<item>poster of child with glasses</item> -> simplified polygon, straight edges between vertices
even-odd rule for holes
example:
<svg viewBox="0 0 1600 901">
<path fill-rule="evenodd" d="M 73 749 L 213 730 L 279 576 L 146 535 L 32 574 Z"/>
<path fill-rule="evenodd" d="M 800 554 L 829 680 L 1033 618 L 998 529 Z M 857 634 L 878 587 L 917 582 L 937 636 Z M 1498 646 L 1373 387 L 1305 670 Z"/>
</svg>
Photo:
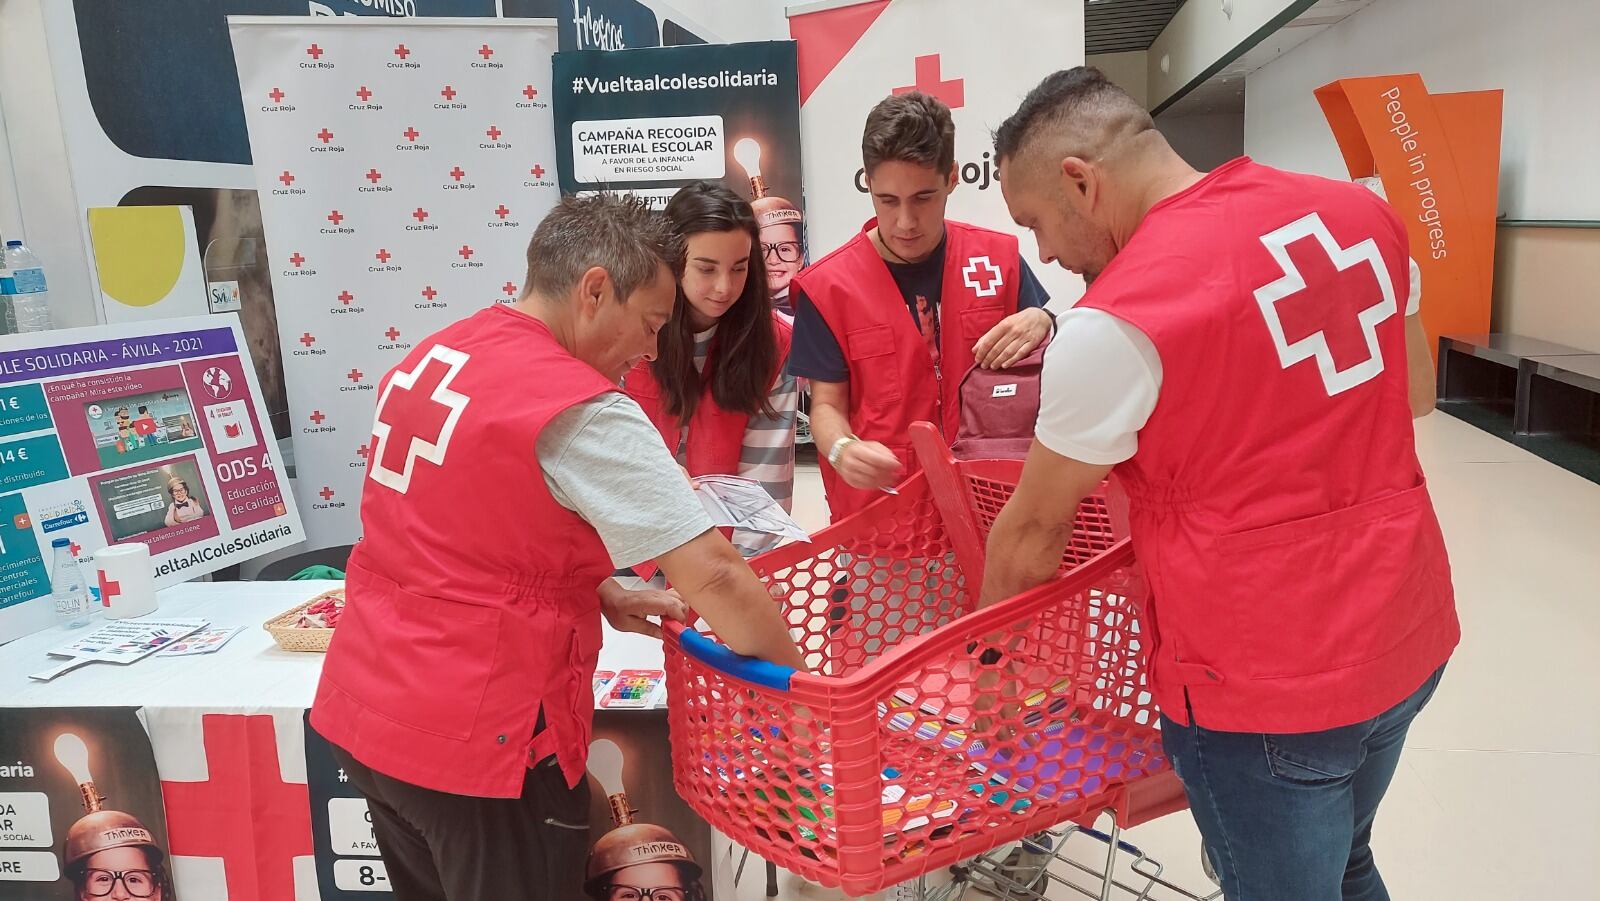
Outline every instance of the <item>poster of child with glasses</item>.
<svg viewBox="0 0 1600 901">
<path fill-rule="evenodd" d="M 6 887 L 0 894 L 9 901 L 87 901 L 91 899 L 173 901 L 176 897 L 168 861 L 168 837 L 160 784 L 150 740 L 132 708 L 0 708 L 0 876 Z"/>
</svg>

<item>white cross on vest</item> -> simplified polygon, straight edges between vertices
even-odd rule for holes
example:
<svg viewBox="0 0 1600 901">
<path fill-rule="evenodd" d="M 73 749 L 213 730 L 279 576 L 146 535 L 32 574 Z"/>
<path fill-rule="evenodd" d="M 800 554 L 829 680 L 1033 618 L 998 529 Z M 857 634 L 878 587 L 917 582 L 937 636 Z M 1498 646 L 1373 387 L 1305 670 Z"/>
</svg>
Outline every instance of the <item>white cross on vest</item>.
<svg viewBox="0 0 1600 901">
<path fill-rule="evenodd" d="M 977 297 L 995 296 L 1003 283 L 1002 271 L 992 263 L 988 255 L 969 258 L 962 271 L 964 285 L 974 290 Z"/>
<path fill-rule="evenodd" d="M 435 345 L 421 358 L 410 372 L 397 371 L 386 385 L 377 405 L 373 445 L 369 456 L 371 478 L 403 494 L 408 490 L 416 461 L 420 458 L 443 466 L 453 431 L 471 398 L 450 389 L 450 384 L 470 358 L 468 354 L 442 345 Z"/>
<path fill-rule="evenodd" d="M 1315 359 L 1327 393 L 1331 397 L 1372 380 L 1384 370 L 1384 362 L 1377 334 L 1377 326 L 1399 311 L 1393 283 L 1374 239 L 1369 238 L 1348 248 L 1341 247 L 1317 213 L 1312 213 L 1265 235 L 1260 239 L 1284 273 L 1281 277 L 1256 290 L 1254 295 L 1265 321 L 1284 369 L 1307 359 Z M 1357 313 L 1357 322 L 1367 349 L 1367 359 L 1340 371 L 1327 339 L 1326 327 L 1343 324 L 1329 322 L 1322 328 L 1291 343 L 1287 340 L 1277 304 L 1307 289 L 1305 278 L 1290 258 L 1287 246 L 1307 238 L 1314 238 L 1338 271 L 1343 271 L 1363 264 L 1370 267 L 1379 290 L 1372 303 Z"/>
</svg>

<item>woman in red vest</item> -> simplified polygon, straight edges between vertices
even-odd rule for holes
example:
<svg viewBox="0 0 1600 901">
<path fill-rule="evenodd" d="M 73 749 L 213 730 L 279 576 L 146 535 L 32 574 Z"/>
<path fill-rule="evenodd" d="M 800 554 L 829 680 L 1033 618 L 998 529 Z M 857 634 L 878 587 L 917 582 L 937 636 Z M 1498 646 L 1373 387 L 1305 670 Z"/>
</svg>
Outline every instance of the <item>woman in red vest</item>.
<svg viewBox="0 0 1600 901">
<path fill-rule="evenodd" d="M 721 185 L 701 181 L 680 189 L 665 209 L 677 233 L 685 239 L 687 253 L 673 317 L 660 334 L 657 358 L 639 362 L 625 377 L 624 388 L 639 403 L 690 476 L 725 474 L 754 479 L 788 511 L 792 501 L 797 392 L 794 378 L 786 372 L 792 327 L 773 310 L 757 224 L 751 205 Z M 773 536 L 734 532 L 734 543 L 747 557 L 770 548 Z"/>
</svg>

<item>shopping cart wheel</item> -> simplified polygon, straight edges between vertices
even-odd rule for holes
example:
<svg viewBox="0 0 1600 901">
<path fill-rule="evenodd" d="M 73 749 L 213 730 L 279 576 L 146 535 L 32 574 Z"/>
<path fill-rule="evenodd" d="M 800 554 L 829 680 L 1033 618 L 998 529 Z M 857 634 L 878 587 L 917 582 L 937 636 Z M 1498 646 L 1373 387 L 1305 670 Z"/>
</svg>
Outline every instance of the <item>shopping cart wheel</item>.
<svg viewBox="0 0 1600 901">
<path fill-rule="evenodd" d="M 1222 884 L 1219 877 L 1215 871 L 1210 851 L 1204 840 L 1202 838 L 1200 851 L 1203 871 L 1206 877 L 1216 886 L 1221 887 Z"/>
</svg>

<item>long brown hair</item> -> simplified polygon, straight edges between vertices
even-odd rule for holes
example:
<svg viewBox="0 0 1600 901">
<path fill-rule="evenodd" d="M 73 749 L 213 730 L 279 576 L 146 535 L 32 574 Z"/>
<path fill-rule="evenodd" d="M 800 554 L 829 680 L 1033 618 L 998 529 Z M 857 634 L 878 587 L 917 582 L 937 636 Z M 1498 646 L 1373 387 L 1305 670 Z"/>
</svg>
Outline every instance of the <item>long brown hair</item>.
<svg viewBox="0 0 1600 901">
<path fill-rule="evenodd" d="M 780 363 L 763 253 L 760 246 L 759 229 L 750 204 L 722 185 L 702 181 L 685 186 L 674 195 L 665 211 L 676 233 L 686 242 L 691 235 L 712 232 L 743 231 L 751 237 L 751 248 L 743 293 L 718 321 L 713 360 L 709 363 L 711 396 L 721 409 L 748 415 L 772 414 L 768 399 L 774 375 Z M 696 411 L 705 383 L 694 367 L 694 330 L 680 280 L 673 317 L 658 336 L 658 355 L 650 370 L 661 388 L 665 411 L 686 423 Z"/>
</svg>

